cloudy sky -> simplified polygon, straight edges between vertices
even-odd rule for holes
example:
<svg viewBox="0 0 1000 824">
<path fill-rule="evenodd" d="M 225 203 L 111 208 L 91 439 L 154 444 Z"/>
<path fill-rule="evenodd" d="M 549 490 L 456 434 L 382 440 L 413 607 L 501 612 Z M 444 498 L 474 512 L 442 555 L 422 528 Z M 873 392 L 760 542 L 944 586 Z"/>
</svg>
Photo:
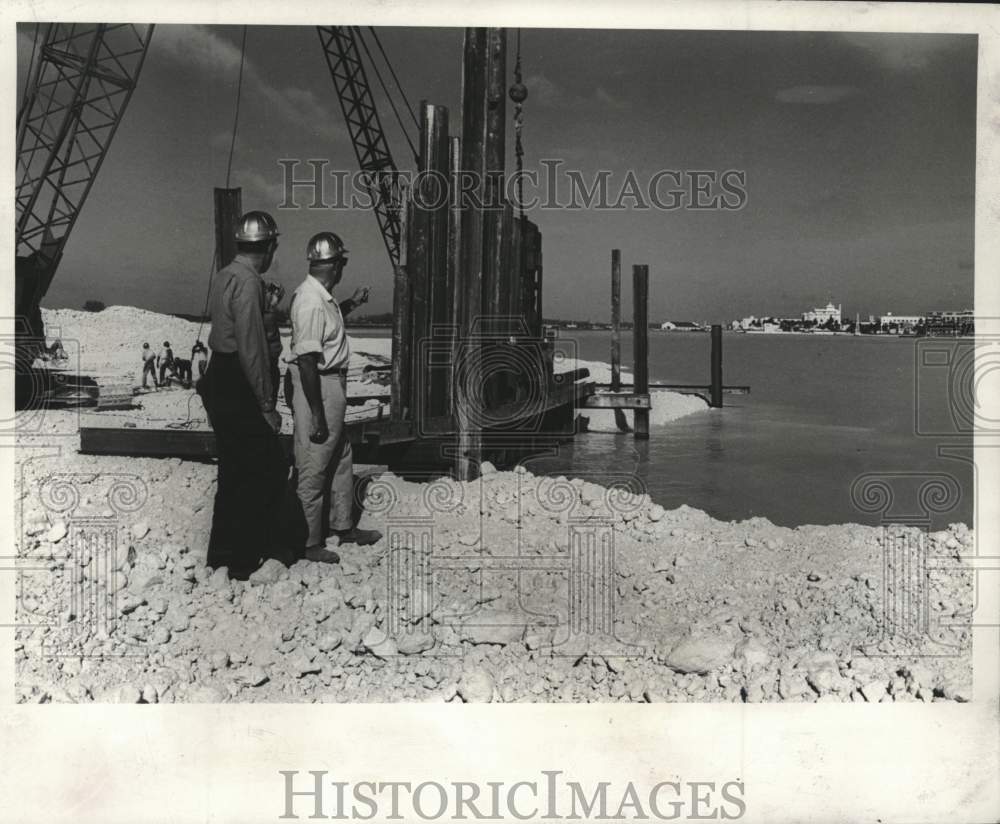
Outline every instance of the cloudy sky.
<svg viewBox="0 0 1000 824">
<path fill-rule="evenodd" d="M 529 97 L 525 109 L 525 167 L 556 158 L 588 179 L 605 169 L 613 201 L 631 171 L 642 185 L 661 170 L 745 171 L 747 203 L 741 210 L 641 209 L 629 198 L 623 210 L 567 209 L 531 212 L 544 236 L 546 316 L 606 318 L 611 248 L 620 247 L 625 265 L 649 263 L 651 275 L 651 317 L 719 321 L 750 314 L 793 314 L 831 299 L 851 315 L 971 307 L 973 294 L 975 119 L 977 42 L 975 36 L 667 31 L 523 30 L 522 57 Z M 74 231 L 45 305 L 76 307 L 91 298 L 167 311 L 200 312 L 213 251 L 212 187 L 224 185 L 240 55 L 241 27 L 157 26 L 136 94 Z M 373 214 L 338 210 L 276 210 L 283 197 L 280 158 L 328 158 L 331 169 L 355 170 L 355 161 L 315 28 L 250 26 L 233 183 L 243 188 L 243 207 L 273 210 L 283 232 L 274 276 L 292 288 L 302 278 L 305 240 L 316 231 L 331 228 L 344 236 L 353 252 L 344 287 L 372 286 L 371 312 L 391 308 L 391 276 Z M 409 97 L 449 106 L 454 122 L 460 115 L 462 29 L 380 29 L 380 36 Z M 400 169 L 414 165 L 388 107 L 382 111 Z M 28 64 L 33 27 L 19 30 L 19 71 Z"/>
</svg>

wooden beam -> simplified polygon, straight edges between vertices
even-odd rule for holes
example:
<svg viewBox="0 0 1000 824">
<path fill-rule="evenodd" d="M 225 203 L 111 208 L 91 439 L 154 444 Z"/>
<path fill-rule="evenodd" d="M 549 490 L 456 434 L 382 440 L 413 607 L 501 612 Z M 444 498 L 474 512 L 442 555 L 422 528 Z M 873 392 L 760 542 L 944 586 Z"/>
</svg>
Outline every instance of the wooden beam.
<svg viewBox="0 0 1000 824">
<path fill-rule="evenodd" d="M 619 249 L 613 249 L 611 259 L 611 321 L 612 325 L 611 348 L 611 388 L 616 391 L 621 388 L 621 253 Z"/>
<path fill-rule="evenodd" d="M 217 272 L 228 265 L 235 257 L 237 248 L 235 236 L 242 213 L 241 189 L 214 188 L 215 241 L 215 263 Z"/>
<path fill-rule="evenodd" d="M 692 394 L 708 394 L 712 390 L 710 385 L 655 383 L 648 383 L 649 390 L 662 390 Z M 723 385 L 722 390 L 723 394 L 740 395 L 747 395 L 751 393 L 751 387 L 747 385 Z M 599 383 L 594 385 L 598 391 L 612 391 L 612 385 L 608 383 Z M 631 389 L 634 384 L 622 384 L 621 389 Z"/>
<path fill-rule="evenodd" d="M 633 290 L 634 312 L 633 316 L 634 356 L 634 379 L 635 393 L 640 395 L 648 394 L 648 290 L 649 269 L 647 265 L 633 265 Z M 634 413 L 634 439 L 649 439 L 649 417 L 648 410 L 636 409 Z"/>
<path fill-rule="evenodd" d="M 486 111 L 484 157 L 490 208 L 503 206 L 505 191 L 504 180 L 506 151 L 506 131 L 507 127 L 506 112 L 507 89 L 506 66 L 506 28 L 488 28 L 486 32 L 485 78 L 486 88 Z"/>
<path fill-rule="evenodd" d="M 446 346 L 452 335 L 449 329 L 455 323 L 455 309 L 449 281 L 449 161 L 448 108 L 424 103 L 421 108 L 421 164 L 423 199 L 427 214 L 426 274 L 428 287 L 427 340 L 443 341 Z M 426 376 L 425 384 L 427 415 L 450 414 L 451 408 L 449 369 L 433 368 L 428 360 L 429 348 L 425 348 L 420 367 Z"/>
<path fill-rule="evenodd" d="M 449 199 L 447 237 L 447 280 L 452 307 L 451 316 L 450 346 L 453 358 L 456 350 L 456 343 L 459 338 L 463 299 L 462 256 L 461 234 L 462 230 L 462 158 L 461 139 L 457 137 L 450 137 L 448 162 L 449 174 Z M 454 367 L 449 372 L 447 382 L 447 395 L 450 404 L 445 411 L 454 416 L 456 403 L 454 384 Z"/>
<path fill-rule="evenodd" d="M 481 436 L 478 425 L 481 417 L 474 408 L 476 394 L 463 376 L 479 377 L 481 352 L 474 335 L 482 310 L 483 264 L 483 203 L 485 199 L 486 71 L 487 31 L 483 28 L 466 28 L 464 41 L 462 86 L 462 135 L 461 139 L 462 171 L 470 177 L 463 180 L 460 190 L 463 199 L 460 232 L 460 264 L 456 289 L 459 296 L 459 333 L 456 339 L 453 360 L 456 378 L 454 386 L 455 414 L 459 430 L 457 454 L 455 458 L 455 474 L 461 480 L 471 480 L 478 477 L 481 454 Z"/>
<path fill-rule="evenodd" d="M 424 191 L 415 185 L 412 194 L 411 222 L 409 228 L 408 271 L 410 286 L 411 328 L 410 387 L 410 404 L 411 418 L 418 426 L 428 414 L 429 402 L 428 370 L 425 360 L 431 329 L 430 300 L 431 212 L 427 207 Z M 426 101 L 420 101 L 419 108 L 421 119 L 420 156 L 418 160 L 418 172 L 426 171 L 428 162 L 427 149 L 429 126 L 428 120 L 430 107 Z"/>
<path fill-rule="evenodd" d="M 711 330 L 711 406 L 718 408 L 723 406 L 722 393 L 723 380 L 722 373 L 722 325 L 712 325 Z"/>
<path fill-rule="evenodd" d="M 611 305 L 612 325 L 611 348 L 611 387 L 613 391 L 621 390 L 621 251 L 613 248 L 611 264 Z M 616 426 L 621 432 L 627 432 L 631 429 L 622 410 L 616 410 L 614 417 Z"/>
<path fill-rule="evenodd" d="M 391 387 L 391 416 L 394 421 L 402 421 L 409 417 L 411 374 L 411 300 L 408 270 L 408 230 L 411 212 L 410 190 L 401 183 L 400 194 L 400 238 L 399 261 L 394 269 L 393 290 L 393 301 Z"/>
<path fill-rule="evenodd" d="M 122 427 L 80 427 L 80 454 L 133 456 L 137 457 L 173 457 L 196 460 L 209 460 L 217 457 L 215 433 L 211 430 L 157 429 Z M 406 445 L 416 440 L 411 425 L 382 420 L 347 422 L 345 429 L 355 455 L 355 460 L 360 463 L 374 462 L 387 456 L 386 450 Z M 282 434 L 279 439 L 287 455 L 291 456 L 293 448 L 292 435 Z"/>
<path fill-rule="evenodd" d="M 192 460 L 211 460 L 217 456 L 215 433 L 209 430 L 173 429 L 153 429 L 133 427 L 80 427 L 80 454 L 117 455 L 136 457 L 173 457 Z M 452 415 L 426 418 L 419 433 L 411 422 L 397 422 L 390 419 L 355 421 L 347 423 L 345 429 L 357 463 L 391 463 L 417 443 L 428 440 L 439 445 L 456 443 L 457 422 Z M 515 403 L 499 409 L 496 419 L 521 425 L 533 434 L 527 440 L 542 446 L 567 436 L 567 432 L 543 428 L 531 428 L 530 423 L 582 407 L 594 390 L 592 383 L 567 383 L 550 386 L 541 405 L 530 405 L 531 415 L 525 415 L 525 405 Z M 291 455 L 293 447 L 292 435 L 282 434 L 279 439 L 286 454 Z M 424 458 L 440 463 L 444 452 L 436 447 L 424 453 Z M 502 429 L 498 428 L 493 434 L 507 439 Z"/>
<path fill-rule="evenodd" d="M 617 393 L 597 393 L 586 398 L 583 405 L 586 408 L 599 408 L 647 410 L 651 408 L 651 402 L 649 394 L 640 394 L 619 392 Z"/>
</svg>

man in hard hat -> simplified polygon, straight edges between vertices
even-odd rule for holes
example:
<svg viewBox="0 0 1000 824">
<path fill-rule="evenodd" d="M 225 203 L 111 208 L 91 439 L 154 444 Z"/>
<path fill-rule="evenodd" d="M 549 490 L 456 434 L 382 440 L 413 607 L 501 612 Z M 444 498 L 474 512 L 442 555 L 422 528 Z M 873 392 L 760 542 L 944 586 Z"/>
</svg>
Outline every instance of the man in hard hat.
<svg viewBox="0 0 1000 824">
<path fill-rule="evenodd" d="M 360 530 L 353 523 L 353 472 L 352 451 L 344 426 L 347 402 L 346 387 L 350 349 L 341 309 L 331 292 L 341 280 L 348 253 L 340 237 L 331 232 L 322 232 L 312 237 L 307 246 L 309 273 L 293 295 L 289 311 L 292 329 L 290 366 L 297 492 L 308 529 L 305 553 L 306 559 L 335 563 L 340 557 L 326 543 L 368 545 L 378 541 L 382 534 L 373 530 Z M 323 511 L 327 496 L 329 500 L 329 524 L 324 526 Z"/>
<path fill-rule="evenodd" d="M 206 374 L 197 384 L 216 436 L 219 470 L 207 564 L 215 568 L 227 567 L 231 578 L 245 579 L 280 546 L 276 525 L 287 477 L 287 466 L 278 438 L 282 420 L 275 407 L 270 355 L 264 327 L 265 285 L 261 276 L 270 268 L 279 239 L 275 220 L 266 212 L 252 211 L 241 217 L 236 235 L 238 253 L 232 262 L 213 277 L 209 303 L 212 324 L 208 342 L 212 354 Z"/>
</svg>

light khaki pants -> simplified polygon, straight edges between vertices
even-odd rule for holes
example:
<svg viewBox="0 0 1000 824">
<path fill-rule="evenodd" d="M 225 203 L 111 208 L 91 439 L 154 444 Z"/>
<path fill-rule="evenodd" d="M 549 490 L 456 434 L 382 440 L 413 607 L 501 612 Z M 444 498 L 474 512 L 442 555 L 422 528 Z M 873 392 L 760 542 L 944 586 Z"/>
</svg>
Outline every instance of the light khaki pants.
<svg viewBox="0 0 1000 824">
<path fill-rule="evenodd" d="M 292 406 L 294 425 L 294 456 L 297 473 L 297 492 L 308 527 L 307 547 L 324 543 L 323 512 L 327 498 L 329 503 L 329 526 L 331 530 L 350 529 L 352 524 L 353 474 L 352 450 L 344 428 L 346 405 L 346 377 L 335 374 L 320 375 L 320 387 L 329 436 L 324 443 L 317 444 L 310 441 L 311 413 L 303 390 L 298 366 L 290 363 L 289 368 L 292 378 Z"/>
</svg>

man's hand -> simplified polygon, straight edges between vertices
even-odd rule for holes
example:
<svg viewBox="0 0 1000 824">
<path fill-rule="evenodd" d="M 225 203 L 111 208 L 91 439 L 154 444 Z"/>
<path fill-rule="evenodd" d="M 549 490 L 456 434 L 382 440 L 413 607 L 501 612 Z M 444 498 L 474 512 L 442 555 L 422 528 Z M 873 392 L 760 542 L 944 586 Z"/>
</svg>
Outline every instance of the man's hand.
<svg viewBox="0 0 1000 824">
<path fill-rule="evenodd" d="M 352 304 L 361 305 L 367 302 L 369 298 L 369 288 L 365 287 L 356 289 L 351 297 Z"/>
<path fill-rule="evenodd" d="M 284 286 L 276 282 L 269 282 L 266 286 L 266 305 L 268 311 L 274 311 L 280 304 L 283 299 L 285 292 Z"/>
<path fill-rule="evenodd" d="M 311 417 L 311 422 L 309 438 L 311 442 L 318 444 L 324 443 L 329 437 L 329 432 L 326 420 L 324 415 L 313 413 Z"/>
<path fill-rule="evenodd" d="M 279 412 L 275 409 L 274 409 L 263 412 L 264 419 L 274 433 L 280 433 L 282 422 L 282 418 Z"/>
</svg>

